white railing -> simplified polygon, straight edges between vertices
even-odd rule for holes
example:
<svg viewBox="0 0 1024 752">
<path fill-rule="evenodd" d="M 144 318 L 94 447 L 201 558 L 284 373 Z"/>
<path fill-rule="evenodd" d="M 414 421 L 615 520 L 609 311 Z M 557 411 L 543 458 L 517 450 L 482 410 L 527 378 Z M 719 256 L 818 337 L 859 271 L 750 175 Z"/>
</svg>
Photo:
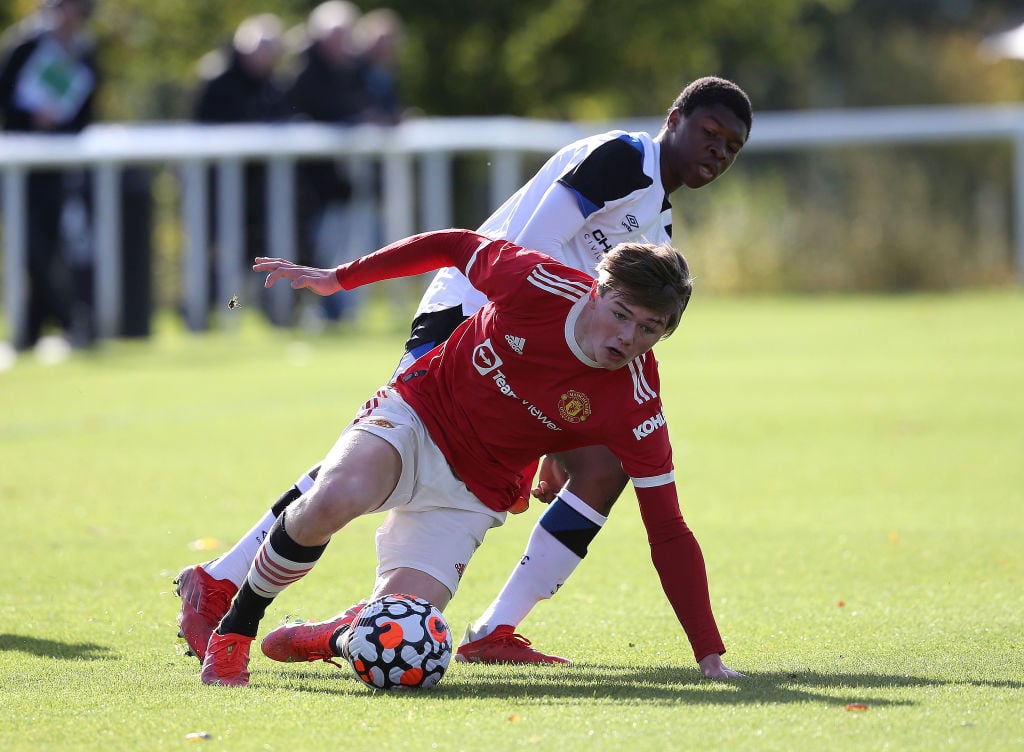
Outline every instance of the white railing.
<svg viewBox="0 0 1024 752">
<path fill-rule="evenodd" d="M 571 123 L 505 118 L 416 119 L 394 127 L 365 126 L 342 128 L 311 124 L 202 126 L 191 124 L 96 124 L 77 136 L 0 135 L 0 166 L 3 194 L 4 303 L 10 332 L 17 331 L 24 315 L 26 173 L 34 167 L 83 166 L 92 171 L 94 196 L 93 231 L 96 324 L 100 337 L 112 337 L 120 330 L 122 270 L 120 179 L 123 168 L 134 165 L 171 165 L 179 170 L 182 182 L 184 313 L 189 327 L 202 328 L 209 300 L 206 167 L 215 165 L 217 173 L 217 298 L 227 300 L 237 288 L 243 263 L 243 160 L 264 160 L 267 164 L 268 228 L 275 254 L 293 258 L 296 245 L 294 171 L 295 160 L 317 157 L 378 159 L 382 165 L 381 211 L 385 241 L 452 225 L 452 158 L 467 153 L 487 154 L 490 173 L 490 206 L 497 206 L 521 184 L 523 157 L 549 154 L 572 140 L 614 127 L 657 132 L 662 118 L 607 122 Z M 1003 140 L 1013 144 L 1015 248 L 1018 269 L 1024 282 L 1024 106 L 940 107 L 758 113 L 748 150 L 771 151 L 847 145 Z"/>
</svg>

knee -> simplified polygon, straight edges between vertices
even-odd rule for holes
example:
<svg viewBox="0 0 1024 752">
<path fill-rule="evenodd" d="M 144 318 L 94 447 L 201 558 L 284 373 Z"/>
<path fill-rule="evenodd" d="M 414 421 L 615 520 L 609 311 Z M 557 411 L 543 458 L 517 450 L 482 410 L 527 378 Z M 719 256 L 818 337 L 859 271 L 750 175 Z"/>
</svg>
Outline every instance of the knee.
<svg viewBox="0 0 1024 752">
<path fill-rule="evenodd" d="M 325 499 L 305 495 L 287 509 L 282 517 L 288 535 L 299 544 L 306 546 L 321 545 L 330 540 L 331 536 L 346 524 L 336 508 Z"/>
<path fill-rule="evenodd" d="M 354 519 L 367 511 L 365 493 L 345 480 L 336 480 L 328 482 L 326 478 L 320 478 L 313 487 L 288 508 L 287 526 L 289 533 L 297 541 L 306 545 L 313 545 L 307 541 L 327 539 Z"/>
</svg>

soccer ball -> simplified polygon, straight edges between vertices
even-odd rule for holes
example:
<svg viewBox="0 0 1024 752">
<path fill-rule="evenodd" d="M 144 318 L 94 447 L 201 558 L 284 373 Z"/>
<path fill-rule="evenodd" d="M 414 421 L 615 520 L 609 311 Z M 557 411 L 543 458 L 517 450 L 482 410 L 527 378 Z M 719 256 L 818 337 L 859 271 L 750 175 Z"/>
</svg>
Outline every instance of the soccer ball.
<svg viewBox="0 0 1024 752">
<path fill-rule="evenodd" d="M 380 689 L 407 688 L 430 688 L 440 681 L 451 659 L 452 643 L 449 626 L 440 611 L 429 602 L 416 596 L 405 594 L 389 594 L 365 605 L 350 629 L 345 654 L 359 679 L 371 688 Z"/>
</svg>

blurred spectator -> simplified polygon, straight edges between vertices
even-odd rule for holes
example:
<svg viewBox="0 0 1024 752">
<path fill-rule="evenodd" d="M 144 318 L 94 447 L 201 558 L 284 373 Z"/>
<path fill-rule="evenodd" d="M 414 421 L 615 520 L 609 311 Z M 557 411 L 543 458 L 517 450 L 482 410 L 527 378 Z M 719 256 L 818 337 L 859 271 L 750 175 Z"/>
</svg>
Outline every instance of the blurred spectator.
<svg viewBox="0 0 1024 752">
<path fill-rule="evenodd" d="M 355 52 L 353 30 L 359 18 L 359 9 L 344 0 L 329 0 L 315 7 L 306 22 L 306 47 L 302 53 L 300 68 L 288 92 L 287 100 L 290 116 L 295 119 L 342 125 L 354 125 L 362 120 L 369 101 L 366 85 L 366 68 Z M 316 160 L 301 163 L 298 170 L 299 256 L 303 263 L 318 266 L 338 265 L 350 253 L 361 254 L 366 248 L 350 249 L 348 239 L 351 223 L 348 213 L 352 184 L 347 165 L 339 160 L 327 161 Z M 330 322 L 353 313 L 356 297 L 344 292 L 324 299 L 320 312 Z"/>
<path fill-rule="evenodd" d="M 219 51 L 211 53 L 200 62 L 200 75 L 204 80 L 196 102 L 195 118 L 198 122 L 211 123 L 262 122 L 278 120 L 284 115 L 283 102 L 284 90 L 275 77 L 275 69 L 281 54 L 282 23 L 277 16 L 267 13 L 247 18 L 241 22 L 234 34 L 230 51 L 226 53 Z"/>
<path fill-rule="evenodd" d="M 382 125 L 396 125 L 401 121 L 403 109 L 400 99 L 397 72 L 398 54 L 403 28 L 400 16 L 390 8 L 380 8 L 366 12 L 358 21 L 353 30 L 354 44 L 364 66 L 364 85 L 366 92 L 366 106 L 360 116 L 360 121 Z M 381 211 L 382 195 L 382 171 L 379 161 L 356 157 L 352 160 L 353 194 L 348 210 L 348 221 L 347 247 L 341 258 L 343 262 L 355 259 L 366 249 L 380 247 L 388 240 L 385 236 Z M 395 310 L 402 310 L 410 292 L 419 282 L 411 279 L 390 281 L 384 288 L 389 296 L 393 298 Z M 356 297 L 349 305 L 350 311 L 355 312 L 361 299 Z M 361 287 L 347 294 L 361 296 L 365 294 Z"/>
<path fill-rule="evenodd" d="M 397 55 L 403 30 L 402 18 L 394 11 L 386 7 L 369 11 L 360 18 L 354 29 L 355 45 L 365 65 L 365 86 L 368 96 L 367 107 L 362 116 L 362 120 L 386 124 L 394 124 L 400 121 L 402 111 L 397 76 Z"/>
<path fill-rule="evenodd" d="M 207 54 L 199 63 L 201 83 L 195 105 L 194 118 L 197 122 L 213 124 L 275 122 L 285 117 L 284 101 L 285 89 L 276 76 L 276 67 L 281 57 L 283 25 L 276 15 L 266 13 L 247 18 L 241 22 L 234 34 L 230 51 L 218 50 Z M 244 248 L 241 268 L 247 269 L 254 257 L 274 254 L 268 246 L 266 199 L 266 170 L 262 163 L 249 163 L 244 168 Z M 216 179 L 211 173 L 210 186 L 210 219 L 215 227 L 216 207 Z M 210 294 L 216 294 L 217 287 L 215 279 Z M 216 270 L 216 265 L 211 258 L 211 269 Z"/>
<path fill-rule="evenodd" d="M 0 63 L 0 109 L 4 130 L 48 134 L 79 132 L 93 120 L 93 105 L 99 77 L 92 41 L 85 28 L 94 6 L 91 0 L 46 0 L 39 13 L 6 32 L 3 59 Z M 47 324 L 55 323 L 72 344 L 80 347 L 91 343 L 93 336 L 91 277 L 92 255 L 87 175 L 81 170 L 34 170 L 27 179 L 27 250 L 28 272 L 27 309 L 22 329 L 14 333 L 15 347 L 23 350 L 37 345 Z M 70 247 L 65 243 L 65 237 L 76 240 Z"/>
<path fill-rule="evenodd" d="M 367 105 L 367 96 L 365 86 L 365 67 L 355 52 L 353 30 L 359 18 L 359 12 L 356 6 L 344 0 L 329 0 L 320 4 L 310 13 L 306 26 L 306 46 L 302 54 L 302 65 L 288 93 L 288 103 L 291 115 L 295 118 L 328 123 L 352 124 L 358 122 Z"/>
</svg>

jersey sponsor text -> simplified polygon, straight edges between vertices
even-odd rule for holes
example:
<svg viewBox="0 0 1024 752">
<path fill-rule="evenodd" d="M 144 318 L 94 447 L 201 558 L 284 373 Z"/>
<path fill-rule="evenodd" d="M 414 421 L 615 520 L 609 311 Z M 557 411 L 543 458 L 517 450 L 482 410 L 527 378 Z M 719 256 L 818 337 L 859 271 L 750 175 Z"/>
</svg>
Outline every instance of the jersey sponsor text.
<svg viewBox="0 0 1024 752">
<path fill-rule="evenodd" d="M 638 441 L 649 436 L 657 430 L 665 426 L 666 422 L 663 413 L 659 412 L 654 416 L 646 420 L 641 424 L 633 428 L 633 432 L 634 436 Z"/>
</svg>

